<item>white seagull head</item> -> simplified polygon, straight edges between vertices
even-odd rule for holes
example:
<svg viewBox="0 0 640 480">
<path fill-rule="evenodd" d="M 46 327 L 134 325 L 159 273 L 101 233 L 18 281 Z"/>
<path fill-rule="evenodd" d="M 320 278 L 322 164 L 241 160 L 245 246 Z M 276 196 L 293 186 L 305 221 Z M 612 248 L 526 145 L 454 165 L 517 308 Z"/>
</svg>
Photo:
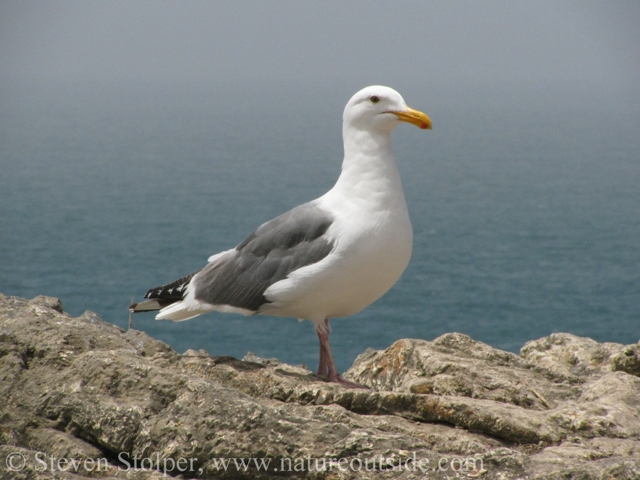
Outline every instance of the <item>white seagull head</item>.
<svg viewBox="0 0 640 480">
<path fill-rule="evenodd" d="M 392 88 L 377 85 L 367 87 L 354 94 L 345 107 L 343 115 L 343 126 L 352 128 L 388 134 L 401 122 L 407 122 L 415 125 L 422 129 L 431 129 L 432 125 L 429 117 L 424 113 L 408 107 L 400 94 Z"/>
</svg>

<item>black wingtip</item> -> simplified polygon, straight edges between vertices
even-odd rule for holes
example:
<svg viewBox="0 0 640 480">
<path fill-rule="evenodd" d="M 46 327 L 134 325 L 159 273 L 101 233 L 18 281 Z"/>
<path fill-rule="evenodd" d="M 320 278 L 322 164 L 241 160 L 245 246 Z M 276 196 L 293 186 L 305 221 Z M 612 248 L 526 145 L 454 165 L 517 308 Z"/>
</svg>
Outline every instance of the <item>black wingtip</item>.
<svg viewBox="0 0 640 480">
<path fill-rule="evenodd" d="M 192 278 L 200 271 L 197 271 L 170 283 L 151 289 L 145 294 L 144 299 L 156 299 L 161 302 L 165 302 L 165 306 L 183 299 L 187 288 Z"/>
<path fill-rule="evenodd" d="M 175 302 L 175 301 L 156 298 L 142 301 L 138 303 L 132 303 L 129 307 L 129 311 L 133 313 L 138 313 L 152 311 L 157 311 Z"/>
</svg>

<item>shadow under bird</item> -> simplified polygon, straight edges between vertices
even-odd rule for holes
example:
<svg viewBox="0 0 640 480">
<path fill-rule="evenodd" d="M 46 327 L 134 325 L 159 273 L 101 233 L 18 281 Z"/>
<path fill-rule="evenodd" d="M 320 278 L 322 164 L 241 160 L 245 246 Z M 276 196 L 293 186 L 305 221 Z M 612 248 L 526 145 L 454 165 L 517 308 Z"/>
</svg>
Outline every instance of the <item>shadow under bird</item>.
<svg viewBox="0 0 640 480">
<path fill-rule="evenodd" d="M 129 305 L 130 312 L 158 311 L 156 318 L 183 321 L 211 311 L 229 312 L 250 315 L 260 314 L 305 319 L 313 323 L 320 342 L 320 355 L 318 375 L 350 387 L 360 386 L 339 376 L 329 345 L 330 318 L 353 315 L 377 300 L 393 286 L 408 265 L 412 250 L 413 232 L 396 163 L 391 150 L 391 133 L 400 122 L 408 122 L 422 129 L 431 129 L 431 121 L 426 114 L 408 107 L 400 94 L 389 87 L 369 86 L 356 93 L 348 102 L 343 113 L 344 158 L 341 173 L 334 187 L 321 197 L 299 206 L 261 225 L 234 248 L 211 256 L 204 268 L 173 282 L 148 290 L 142 302 Z"/>
</svg>

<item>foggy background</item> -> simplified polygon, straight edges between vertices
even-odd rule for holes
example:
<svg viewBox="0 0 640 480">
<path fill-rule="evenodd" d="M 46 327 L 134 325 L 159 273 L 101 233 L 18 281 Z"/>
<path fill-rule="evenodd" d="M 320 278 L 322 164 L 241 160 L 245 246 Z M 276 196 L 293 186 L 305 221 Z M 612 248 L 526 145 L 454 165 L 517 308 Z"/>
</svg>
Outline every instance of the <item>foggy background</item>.
<svg viewBox="0 0 640 480">
<path fill-rule="evenodd" d="M 462 89 L 472 85 L 492 84 L 528 86 L 565 85 L 599 87 L 604 95 L 620 89 L 637 89 L 640 77 L 640 5 L 636 2 L 604 2 L 564 1 L 556 2 L 458 1 L 382 2 L 307 2 L 285 1 L 271 2 L 81 1 L 4 1 L 0 3 L 0 81 L 42 83 L 52 82 L 97 83 L 136 82 L 182 86 L 193 84 L 223 84 L 229 88 L 249 88 L 257 83 L 278 84 L 341 84 L 347 95 L 360 86 L 376 83 L 389 84 L 401 90 L 404 85 L 420 86 L 438 95 L 436 88 Z"/>
</svg>

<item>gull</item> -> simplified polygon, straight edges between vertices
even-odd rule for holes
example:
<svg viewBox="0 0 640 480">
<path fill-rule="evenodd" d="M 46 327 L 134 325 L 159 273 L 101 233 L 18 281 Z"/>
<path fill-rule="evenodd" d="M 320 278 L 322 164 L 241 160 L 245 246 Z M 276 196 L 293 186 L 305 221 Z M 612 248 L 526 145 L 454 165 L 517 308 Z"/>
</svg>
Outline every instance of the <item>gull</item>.
<svg viewBox="0 0 640 480">
<path fill-rule="evenodd" d="M 409 263 L 412 251 L 413 231 L 396 162 L 392 153 L 391 133 L 402 121 L 431 130 L 431 121 L 426 114 L 408 107 L 400 94 L 391 88 L 382 86 L 369 86 L 356 93 L 348 102 L 343 113 L 344 158 L 340 175 L 332 189 L 319 198 L 298 206 L 261 225 L 234 248 L 212 255 L 204 268 L 175 281 L 149 290 L 143 302 L 130 304 L 130 312 L 158 311 L 156 319 L 183 321 L 211 311 L 291 317 L 312 322 L 320 342 L 318 375 L 336 383 L 355 388 L 360 386 L 341 377 L 336 368 L 329 342 L 330 318 L 352 316 L 383 296 L 397 281 Z"/>
</svg>

